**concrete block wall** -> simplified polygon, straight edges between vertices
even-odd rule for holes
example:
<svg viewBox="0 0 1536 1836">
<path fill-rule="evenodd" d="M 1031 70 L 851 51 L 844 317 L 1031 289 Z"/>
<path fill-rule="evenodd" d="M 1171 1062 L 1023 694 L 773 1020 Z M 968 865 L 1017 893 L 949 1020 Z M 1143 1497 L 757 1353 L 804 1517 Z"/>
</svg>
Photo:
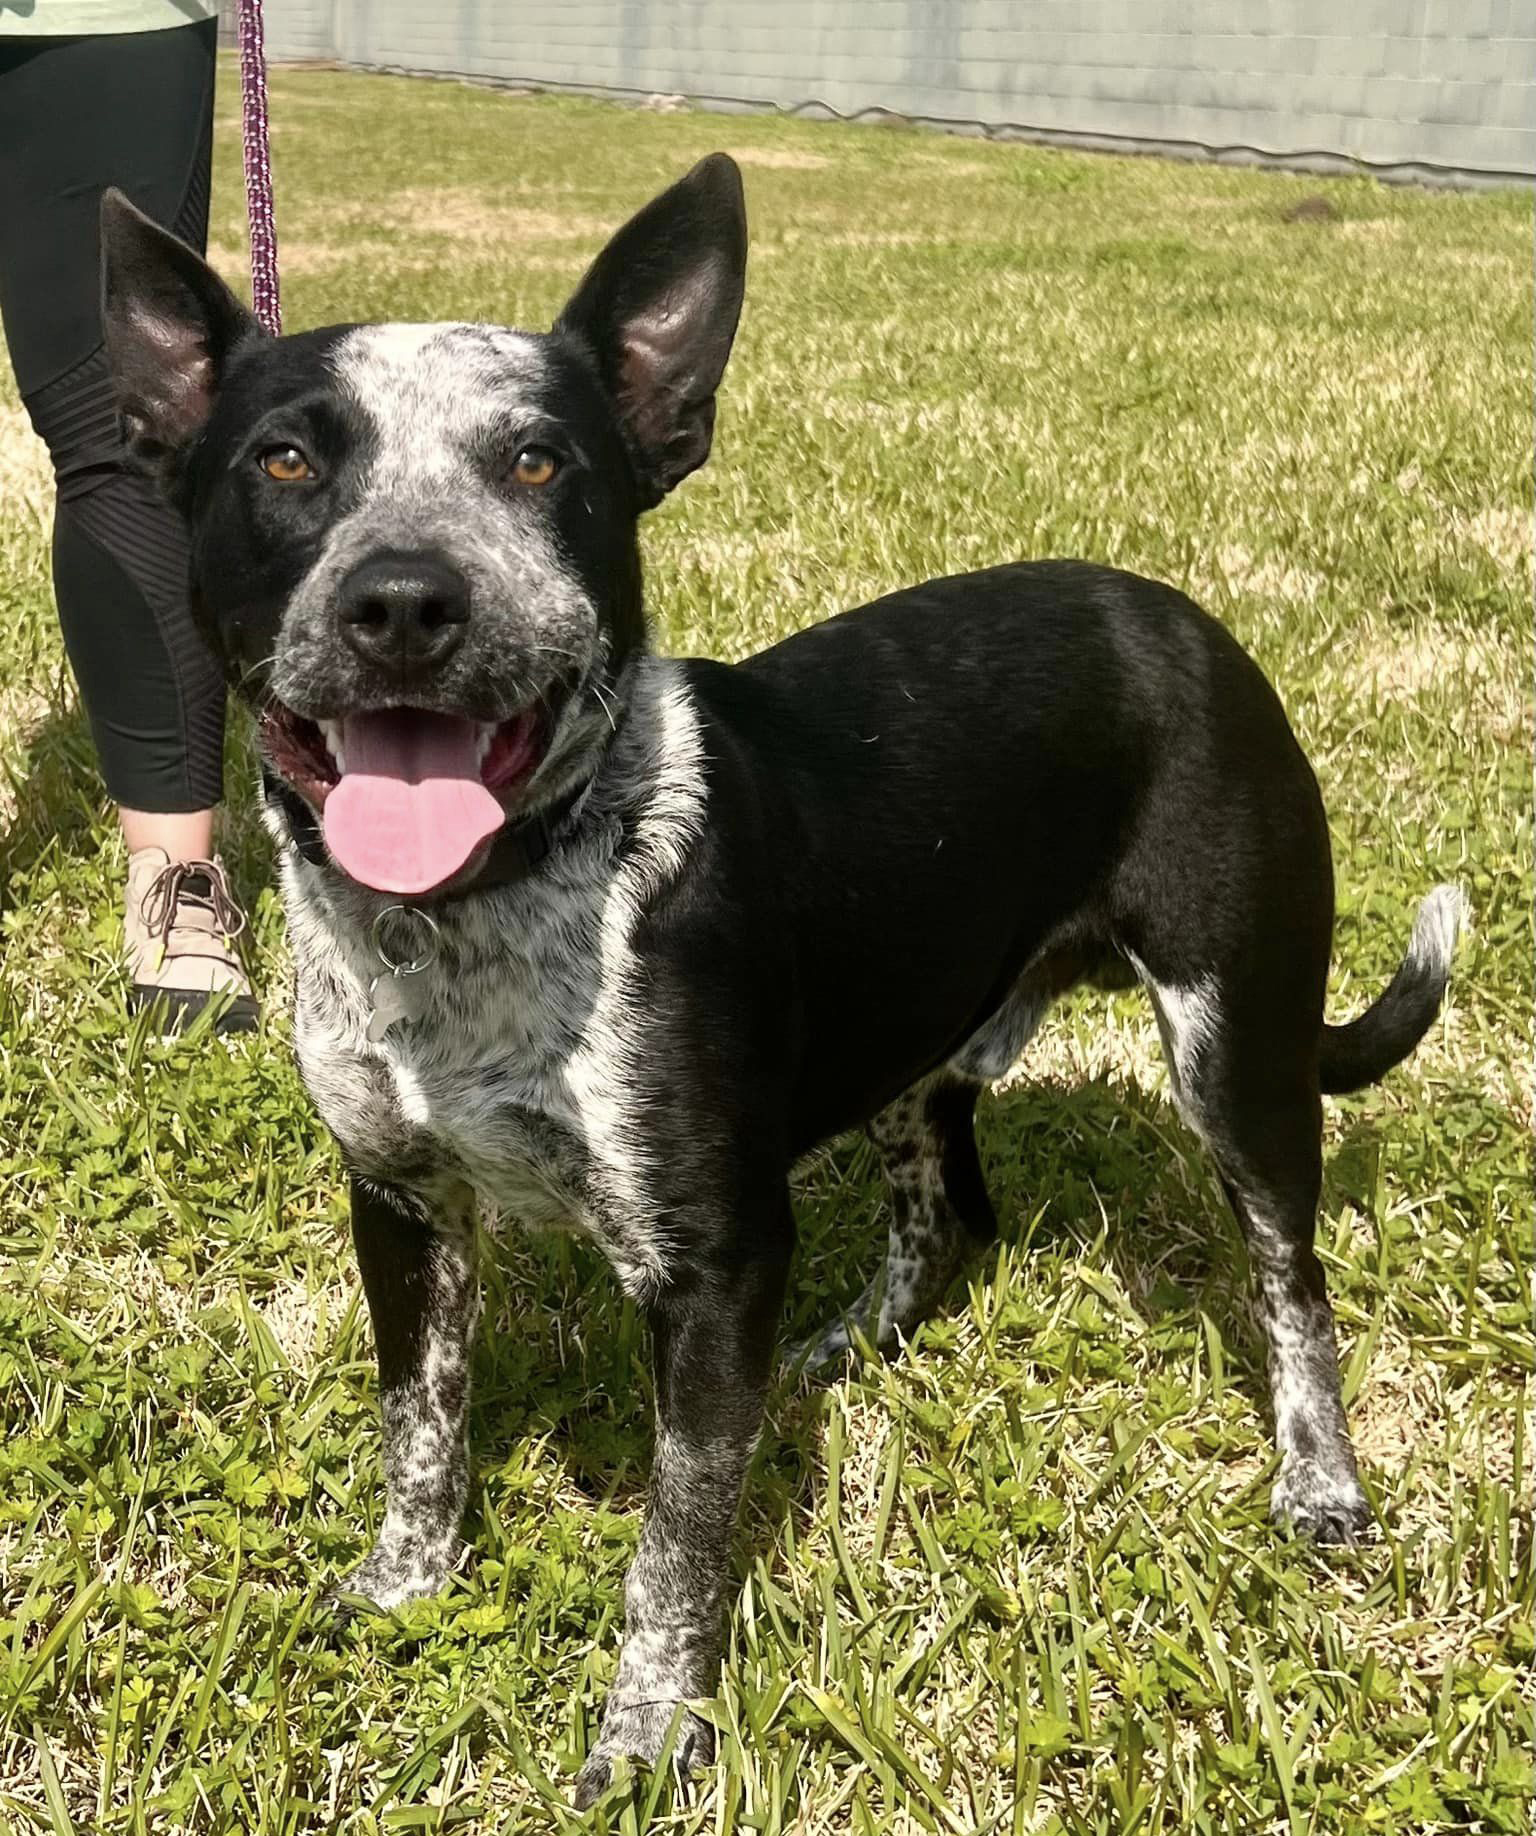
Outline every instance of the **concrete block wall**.
<svg viewBox="0 0 1536 1836">
<path fill-rule="evenodd" d="M 953 127 L 1098 146 L 1159 149 L 1323 167 L 1357 164 L 1406 177 L 1519 180 L 1536 177 L 1536 0 L 1045 0 L 266 0 L 268 52 L 276 59 L 333 58 L 350 64 L 627 95 L 678 94 L 707 105 L 831 111 L 847 117 L 880 110 Z"/>
<path fill-rule="evenodd" d="M 266 45 L 269 58 L 288 61 L 333 60 L 337 57 L 335 38 L 336 8 L 332 0 L 266 0 L 263 9 Z M 221 40 L 235 42 L 233 0 L 227 0 L 221 8 Z"/>
</svg>

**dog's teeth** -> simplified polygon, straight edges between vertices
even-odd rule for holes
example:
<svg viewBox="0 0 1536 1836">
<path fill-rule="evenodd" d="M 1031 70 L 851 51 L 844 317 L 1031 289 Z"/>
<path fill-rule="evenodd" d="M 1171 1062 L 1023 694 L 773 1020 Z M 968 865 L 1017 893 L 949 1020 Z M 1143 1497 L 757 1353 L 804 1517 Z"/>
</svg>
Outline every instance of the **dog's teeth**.
<svg viewBox="0 0 1536 1836">
<path fill-rule="evenodd" d="M 340 774 L 345 772 L 345 764 L 341 737 L 342 731 L 340 722 L 331 720 L 321 720 L 319 724 L 326 747 Z"/>
<path fill-rule="evenodd" d="M 494 723 L 479 723 L 477 738 L 477 764 L 483 763 L 496 733 L 496 727 Z"/>
</svg>

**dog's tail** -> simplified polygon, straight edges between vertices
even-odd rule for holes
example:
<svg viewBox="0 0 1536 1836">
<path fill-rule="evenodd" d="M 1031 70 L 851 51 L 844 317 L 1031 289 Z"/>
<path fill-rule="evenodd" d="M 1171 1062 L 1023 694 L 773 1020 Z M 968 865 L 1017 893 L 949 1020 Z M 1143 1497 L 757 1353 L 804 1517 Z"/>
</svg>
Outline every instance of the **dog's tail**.
<svg viewBox="0 0 1536 1836">
<path fill-rule="evenodd" d="M 1406 955 L 1388 987 L 1365 1012 L 1347 1024 L 1324 1026 L 1320 1068 L 1321 1089 L 1328 1094 L 1344 1094 L 1377 1082 L 1421 1041 L 1438 1013 L 1446 990 L 1456 942 L 1468 915 L 1467 901 L 1457 885 L 1443 884 L 1435 888 L 1420 904 Z"/>
</svg>

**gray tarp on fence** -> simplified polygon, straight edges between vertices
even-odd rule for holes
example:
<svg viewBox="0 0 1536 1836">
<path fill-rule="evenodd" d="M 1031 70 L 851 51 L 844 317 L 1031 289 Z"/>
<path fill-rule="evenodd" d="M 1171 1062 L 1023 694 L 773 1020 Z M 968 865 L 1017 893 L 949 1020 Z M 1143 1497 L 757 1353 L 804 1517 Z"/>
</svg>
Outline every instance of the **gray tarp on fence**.
<svg viewBox="0 0 1536 1836">
<path fill-rule="evenodd" d="M 817 105 L 848 117 L 878 110 L 924 120 L 1100 146 L 1151 147 L 1327 166 L 1344 160 L 1416 176 L 1528 179 L 1536 174 L 1536 0 L 1128 0 L 266 0 L 268 51 L 277 59 L 311 59 L 626 95 L 675 94 L 714 104 L 801 109 Z"/>
</svg>

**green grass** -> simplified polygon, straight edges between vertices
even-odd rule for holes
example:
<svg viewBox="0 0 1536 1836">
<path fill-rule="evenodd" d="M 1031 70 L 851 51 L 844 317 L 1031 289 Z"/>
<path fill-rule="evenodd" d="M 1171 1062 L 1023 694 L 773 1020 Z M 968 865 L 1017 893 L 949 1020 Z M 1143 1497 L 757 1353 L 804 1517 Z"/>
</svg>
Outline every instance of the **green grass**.
<svg viewBox="0 0 1536 1836">
<path fill-rule="evenodd" d="M 1341 889 L 1332 1010 L 1357 1007 L 1396 962 L 1419 894 L 1456 877 L 1477 911 L 1445 1019 L 1388 1086 L 1330 1106 L 1322 1241 L 1379 1541 L 1340 1555 L 1277 1539 L 1265 1521 L 1269 1434 L 1241 1249 L 1208 1166 L 1172 1114 L 1145 1006 L 1085 996 L 1058 1013 L 981 1125 L 1003 1245 L 905 1354 L 819 1394 L 776 1397 L 738 1539 L 741 1593 L 718 1706 L 726 1759 L 689 1799 L 640 1778 L 590 1828 L 784 1832 L 1512 1831 L 1526 1828 L 1530 1524 L 1526 1429 L 1530 952 L 1530 201 L 1443 195 L 840 127 L 625 111 L 399 80 L 299 71 L 275 77 L 276 174 L 290 326 L 354 317 L 548 320 L 608 227 L 710 147 L 743 156 L 755 234 L 747 314 L 723 402 L 715 460 L 647 528 L 651 601 L 665 646 L 732 656 L 890 586 L 1023 555 L 1082 554 L 1174 580 L 1229 622 L 1276 680 L 1328 799 Z M 9 1832 L 557 1830 L 614 1658 L 649 1453 L 650 1384 L 641 1323 L 588 1249 L 505 1233 L 491 1262 L 473 1411 L 472 1561 L 442 1600 L 337 1627 L 316 1598 L 361 1552 L 382 1508 L 371 1348 L 344 1225 L 340 1169 L 290 1063 L 282 930 L 236 738 L 228 848 L 256 911 L 257 960 L 273 1018 L 254 1043 L 160 1042 L 124 1020 L 116 943 L 121 857 L 61 659 L 48 590 L 45 474 L 6 383 L 0 396 L 0 714 L 9 784 L 0 813 L 0 1827 Z M 806 1331 L 857 1290 L 880 1250 L 884 1204 L 867 1147 L 828 1148 L 803 1182 L 791 1328 Z M 213 228 L 226 273 L 243 274 L 232 80 L 225 83 Z M 1321 189 L 1338 220 L 1291 226 L 1285 208 Z"/>
</svg>

